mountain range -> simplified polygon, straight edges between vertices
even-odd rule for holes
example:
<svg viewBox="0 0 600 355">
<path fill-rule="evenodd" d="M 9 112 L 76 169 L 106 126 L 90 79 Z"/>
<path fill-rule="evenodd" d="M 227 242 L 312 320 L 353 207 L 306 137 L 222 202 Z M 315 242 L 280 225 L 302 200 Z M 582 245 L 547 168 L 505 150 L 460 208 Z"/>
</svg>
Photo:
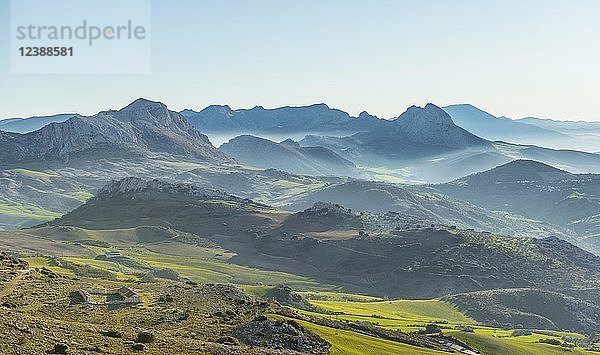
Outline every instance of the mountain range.
<svg viewBox="0 0 600 355">
<path fill-rule="evenodd" d="M 299 143 L 289 139 L 278 143 L 265 139 L 248 135 L 241 135 L 220 146 L 220 150 L 237 161 L 245 164 L 262 168 L 274 168 L 297 174 L 347 176 L 356 176 L 360 174 L 356 168 L 355 164 L 348 160 L 343 158 L 329 149 L 317 146 L 313 147 L 302 147 Z"/>
<path fill-rule="evenodd" d="M 600 149 L 600 124 L 595 122 L 554 121 L 554 120 L 531 117 L 514 120 L 506 117 L 497 117 L 470 104 L 458 104 L 443 107 L 445 111 L 449 113 L 455 123 L 461 127 L 481 137 L 495 141 L 499 140 L 513 143 L 539 146 L 557 149 L 569 149 L 594 152 Z"/>
<path fill-rule="evenodd" d="M 303 147 L 324 147 L 361 167 L 390 170 L 383 175 L 391 176 L 394 181 L 424 181 L 441 182 L 488 169 L 515 159 L 533 159 L 577 173 L 589 172 L 599 173 L 599 159 L 597 154 L 545 148 L 545 146 L 576 147 L 586 151 L 596 151 L 600 149 L 598 137 L 593 133 L 581 134 L 581 127 L 594 127 L 593 123 L 574 122 L 568 123 L 537 119 L 548 127 L 531 124 L 535 119 L 513 120 L 495 117 L 470 105 L 453 105 L 441 109 L 431 103 L 422 108 L 412 107 L 397 118 L 386 120 L 380 119 L 365 112 L 356 117 L 321 104 L 311 106 L 268 109 L 258 106 L 252 109 L 233 110 L 227 106 L 210 106 L 199 112 L 184 110 L 180 114 L 202 132 L 209 134 L 212 140 L 218 142 L 243 134 L 250 134 L 279 141 L 292 137 Z M 108 130 L 94 137 L 87 137 L 80 144 L 65 142 L 65 146 L 82 146 L 91 142 L 97 146 L 104 144 L 106 148 L 118 146 L 145 146 L 151 151 L 153 144 L 162 139 L 155 135 L 153 143 L 132 137 L 127 127 L 111 124 L 104 117 L 96 120 L 97 129 Z M 2 140 L 10 155 L 29 154 L 47 156 L 45 149 L 58 149 L 50 147 L 36 147 L 34 134 L 28 140 L 4 133 Z M 99 115 L 115 115 L 118 111 L 106 111 L 85 120 L 88 125 Z M 37 121 L 32 118 L 25 120 L 7 120 L 5 126 L 23 121 Z M 178 154 L 190 154 L 189 144 L 185 151 L 174 152 Z M 49 118 L 39 118 L 40 123 L 47 122 Z M 76 131 L 85 131 L 85 128 L 72 127 Z M 64 119 L 69 115 L 61 115 L 54 119 Z M 560 132 L 551 128 L 563 127 Z M 23 127 L 15 130 L 21 131 L 28 130 Z M 40 131 L 48 134 L 49 128 Z"/>
<path fill-rule="evenodd" d="M 105 111 L 89 117 L 79 116 L 72 117 L 63 122 L 51 123 L 36 131 L 23 134 L 16 133 L 0 132 L 0 162 L 7 165 L 39 161 L 49 162 L 56 161 L 66 161 L 91 154 L 95 159 L 99 156 L 113 156 L 155 152 L 194 157 L 201 160 L 226 162 L 232 160 L 213 147 L 207 137 L 194 129 L 184 117 L 177 112 L 169 111 L 164 104 L 143 99 L 139 99 L 122 109 Z"/>
<path fill-rule="evenodd" d="M 200 111 L 187 109 L 180 112 L 197 129 L 212 137 L 225 136 L 233 137 L 244 134 L 250 134 L 265 137 L 288 137 L 308 134 L 347 135 L 359 132 L 372 130 L 381 126 L 386 126 L 386 122 L 398 118 L 380 119 L 363 111 L 356 118 L 341 110 L 331 108 L 325 104 L 315 104 L 307 106 L 288 106 L 270 109 L 259 106 L 249 109 L 233 109 L 226 105 L 211 105 Z M 457 125 L 478 136 L 493 141 L 499 140 L 519 144 L 531 144 L 557 149 L 573 149 L 593 152 L 600 150 L 597 137 L 600 133 L 600 123 L 580 121 L 559 121 L 534 117 L 528 117 L 516 119 L 495 116 L 470 104 L 456 104 L 443 107 Z M 16 133 L 29 133 L 51 123 L 60 123 L 77 114 L 66 114 L 24 118 L 12 118 L 0 120 L 0 130 Z"/>
<path fill-rule="evenodd" d="M 372 128 L 383 121 L 364 112 L 357 117 L 352 117 L 346 112 L 330 108 L 325 104 L 316 104 L 308 106 L 292 107 L 289 106 L 271 109 L 266 109 L 259 105 L 251 109 L 232 110 L 229 106 L 210 106 L 201 111 L 185 110 L 181 114 L 188 118 L 192 125 L 201 131 L 211 133 L 221 133 L 232 132 L 245 133 L 288 134 L 296 132 L 311 132 L 315 133 L 332 132 L 341 132 L 345 134 L 349 132 L 354 132 Z"/>
<path fill-rule="evenodd" d="M 387 169 L 387 174 L 399 179 L 412 179 L 419 181 L 441 182 L 455 179 L 469 174 L 486 170 L 515 159 L 534 159 L 575 172 L 600 172 L 600 158 L 597 154 L 568 150 L 557 150 L 530 145 L 523 145 L 483 139 L 456 125 L 448 113 L 433 104 L 429 104 L 422 108 L 412 106 L 396 119 L 387 122 L 375 129 L 343 137 L 309 135 L 299 143 L 305 146 L 322 146 L 330 149 L 361 166 Z"/>
<path fill-rule="evenodd" d="M 273 353 L 324 353 L 359 336 L 372 339 L 365 353 L 384 342 L 421 349 L 468 353 L 518 353 L 515 347 L 489 351 L 481 343 L 495 347 L 518 342 L 538 351 L 595 348 L 599 328 L 600 294 L 600 155 L 576 150 L 559 150 L 521 142 L 529 138 L 563 140 L 582 138 L 580 134 L 492 116 L 473 107 L 412 106 L 396 118 L 383 120 L 363 112 L 358 118 L 323 105 L 269 109 L 233 110 L 226 106 L 212 106 L 200 112 L 174 112 L 161 103 L 139 98 L 122 109 L 103 111 L 91 116 L 71 115 L 30 120 L 47 125 L 27 133 L 0 131 L 0 230 L 0 249 L 11 254 L 0 253 L 0 308 L 8 315 L 0 327 L 3 344 L 12 344 L 15 334 L 32 334 L 42 341 L 20 341 L 32 352 L 86 351 L 125 352 L 135 349 L 159 353 L 189 349 L 211 353 L 248 353 L 277 348 Z M 86 306 L 86 291 L 115 288 L 144 298 L 135 308 Z M 73 341 L 56 343 L 53 324 L 59 324 Z M 232 136 L 218 148 L 213 144 L 215 135 Z M 512 142 L 491 135 L 513 136 Z M 406 353 L 395 349 L 380 353 Z"/>
<path fill-rule="evenodd" d="M 438 190 L 448 195 L 461 200 L 467 201 L 490 210 L 502 210 L 572 229 L 583 236 L 596 250 L 600 250 L 600 242 L 597 218 L 600 213 L 600 175 L 594 174 L 573 174 L 536 161 L 517 160 L 490 170 L 461 178 L 452 182 L 436 186 Z"/>
<path fill-rule="evenodd" d="M 205 135 L 197 131 L 182 114 L 170 110 L 162 103 L 139 99 L 119 110 L 108 110 L 89 117 L 75 116 L 63 122 L 52 123 L 36 131 L 24 134 L 0 132 L 0 160 L 6 168 L 1 173 L 0 191 L 7 206 L 0 223 L 10 226 L 34 223 L 41 213 L 47 218 L 69 211 L 108 180 L 133 175 L 147 178 L 158 177 L 223 188 L 241 195 L 293 209 L 304 208 L 319 200 L 329 200 L 361 209 L 365 206 L 393 211 L 398 210 L 439 223 L 453 224 L 511 235 L 522 235 L 528 222 L 506 222 L 502 216 L 489 213 L 490 208 L 533 219 L 541 216 L 528 213 L 526 209 L 503 208 L 503 204 L 484 204 L 442 186 L 432 196 L 430 191 L 421 192 L 369 182 L 350 183 L 333 176 L 341 176 L 397 182 L 445 182 L 490 169 L 517 159 L 534 159 L 574 173 L 600 172 L 600 158 L 597 154 L 494 142 L 479 137 L 456 125 L 448 113 L 431 103 L 422 108 L 414 106 L 394 120 L 380 120 L 366 114 L 356 119 L 323 105 L 275 110 L 256 109 L 249 117 L 258 117 L 260 112 L 272 118 L 278 125 L 316 110 L 322 115 L 299 123 L 315 124 L 325 117 L 332 122 L 371 122 L 360 127 L 362 131 L 343 137 L 309 135 L 299 143 L 290 139 L 278 143 L 247 135 L 237 137 L 217 150 Z M 550 218 L 541 219 L 548 224 L 535 224 L 535 235 L 549 233 L 570 239 L 573 231 L 591 238 L 598 222 L 591 208 L 590 213 L 582 212 L 560 223 Z M 477 211 L 460 202 L 464 200 L 477 204 L 481 209 Z M 268 170 L 252 172 L 252 166 Z M 354 196 L 364 196 L 362 200 L 350 201 Z M 317 176 L 321 178 L 302 177 L 295 174 Z M 235 160 L 249 167 L 235 165 Z M 95 180 L 91 174 L 101 177 Z M 580 204 L 590 199 L 581 199 Z"/>
</svg>

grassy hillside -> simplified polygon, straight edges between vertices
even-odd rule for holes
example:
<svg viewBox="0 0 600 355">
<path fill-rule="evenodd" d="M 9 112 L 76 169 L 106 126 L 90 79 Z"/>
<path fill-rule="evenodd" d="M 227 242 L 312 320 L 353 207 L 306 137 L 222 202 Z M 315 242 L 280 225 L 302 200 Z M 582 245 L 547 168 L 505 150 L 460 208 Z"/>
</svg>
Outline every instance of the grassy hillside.
<svg viewBox="0 0 600 355">
<path fill-rule="evenodd" d="M 600 300 L 600 288 L 583 290 L 566 290 L 562 293 L 524 288 L 526 289 L 506 289 L 482 291 L 449 296 L 443 299 L 453 304 L 466 313 L 486 324 L 494 324 L 498 326 L 523 326 L 550 329 L 570 329 L 576 331 L 584 332 L 589 334 L 600 328 L 600 308 L 597 304 Z"/>
<path fill-rule="evenodd" d="M 562 334 L 550 335 L 535 334 L 522 337 L 511 337 L 512 332 L 476 325 L 474 320 L 458 310 L 449 303 L 438 300 L 383 300 L 378 297 L 325 291 L 330 287 L 296 275 L 253 269 L 226 263 L 233 255 L 222 249 L 194 245 L 159 237 L 172 235 L 173 231 L 164 229 L 147 229 L 154 237 L 141 242 L 137 234 L 141 229 L 91 231 L 75 228 L 64 229 L 51 227 L 38 230 L 31 230 L 29 236 L 48 242 L 45 238 L 62 236 L 63 240 L 51 242 L 66 245 L 75 245 L 82 242 L 87 243 L 80 246 L 95 255 L 114 248 L 87 244 L 91 235 L 106 243 L 113 243 L 129 259 L 118 261 L 95 260 L 92 256 L 68 256 L 63 258 L 31 257 L 26 259 L 32 267 L 47 269 L 67 277 L 77 276 L 92 282 L 116 285 L 135 281 L 138 286 L 139 275 L 140 265 L 157 270 L 172 270 L 180 277 L 199 282 L 220 282 L 242 284 L 245 289 L 258 296 L 265 295 L 269 288 L 268 283 L 286 283 L 297 289 L 314 290 L 301 293 L 323 312 L 296 310 L 302 315 L 324 319 L 347 321 L 358 324 L 370 323 L 391 331 L 397 329 L 407 332 L 416 332 L 423 329 L 426 324 L 434 322 L 442 326 L 444 334 L 454 336 L 483 353 L 498 354 L 498 351 L 511 351 L 516 353 L 551 354 L 563 351 L 561 347 L 537 343 L 539 339 L 553 338 L 561 340 Z M 433 350 L 420 348 L 347 329 L 341 329 L 301 319 L 296 319 L 301 325 L 330 342 L 333 354 L 432 354 Z M 151 289 L 155 283 L 170 282 L 157 280 L 143 287 L 145 295 L 156 302 L 158 295 Z M 475 329 L 473 334 L 452 329 L 457 325 L 472 325 Z M 584 353 L 582 348 L 575 348 L 575 354 Z"/>
<path fill-rule="evenodd" d="M 573 174 L 536 161 L 524 160 L 517 160 L 484 172 L 464 177 L 452 182 L 435 186 L 438 190 L 455 198 L 467 201 L 490 210 L 502 210 L 563 227 L 571 229 L 582 237 L 593 236 L 597 230 L 597 223 L 594 223 L 594 216 L 600 214 L 600 175 L 594 174 Z M 589 244 L 584 241 L 583 245 L 596 252 L 600 252 L 600 246 L 593 241 Z"/>
<path fill-rule="evenodd" d="M 426 324 L 431 323 L 434 317 L 444 336 L 449 336 L 459 340 L 481 354 L 560 354 L 566 352 L 577 354 L 593 354 L 583 348 L 592 346 L 590 342 L 585 343 L 585 337 L 577 333 L 557 332 L 542 330 L 525 330 L 503 329 L 479 325 L 448 303 L 436 300 L 424 300 L 420 301 L 404 300 L 385 301 L 368 299 L 361 301 L 339 301 L 353 296 L 351 295 L 326 292 L 327 297 L 336 301 L 324 301 L 310 300 L 312 304 L 319 306 L 323 313 L 298 310 L 297 311 L 310 317 L 324 318 L 333 321 L 345 321 L 376 324 L 386 329 L 400 329 L 405 332 L 412 333 L 423 330 Z M 333 352 L 341 354 L 360 354 L 364 353 L 389 354 L 393 353 L 404 354 L 419 353 L 419 349 L 404 345 L 400 346 L 354 332 L 299 319 L 301 324 L 331 342 Z M 551 345 L 540 341 L 550 340 L 562 345 Z M 464 332 L 465 325 L 473 330 Z M 370 346 L 374 346 L 371 351 L 365 350 Z M 355 295 L 359 300 L 364 296 Z M 309 291 L 305 296 L 314 293 Z M 430 350 L 426 353 L 435 353 Z"/>
<path fill-rule="evenodd" d="M 236 254 L 221 248 L 206 240 L 191 234 L 162 227 L 145 227 L 111 230 L 90 230 L 73 227 L 46 227 L 38 229 L 32 229 L 20 232 L 3 232 L 7 239 L 16 241 L 9 245 L 6 239 L 0 242 L 0 247 L 14 250 L 26 255 L 41 253 L 61 257 L 66 261 L 114 275 L 116 279 L 137 279 L 136 274 L 156 270 L 170 270 L 181 277 L 200 283 L 222 283 L 242 285 L 273 284 L 285 283 L 300 289 L 332 289 L 309 278 L 281 272 L 262 270 L 238 265 L 226 262 Z M 110 261 L 96 260 L 97 255 L 117 249 L 127 259 Z M 34 257 L 28 259 L 38 267 L 50 267 L 60 270 L 57 266 L 48 263 L 48 258 Z M 28 240 L 29 248 L 18 245 L 23 239 Z M 73 273 L 67 268 L 61 268 L 69 273 Z"/>
<path fill-rule="evenodd" d="M 526 336 L 517 336 L 519 337 L 509 336 L 510 332 L 504 332 L 500 330 L 492 329 L 476 330 L 475 333 L 471 333 L 452 331 L 448 331 L 447 334 L 451 335 L 470 345 L 474 349 L 480 353 L 486 355 L 506 354 L 529 355 L 549 355 L 569 353 L 572 354 L 593 354 L 598 352 L 592 351 L 588 351 L 579 347 L 572 348 L 540 343 L 539 339 L 554 339 L 561 342 L 561 336 L 551 336 L 540 334 L 534 334 Z"/>
<path fill-rule="evenodd" d="M 389 354 L 410 355 L 415 354 L 419 355 L 432 354 L 445 354 L 445 352 L 430 350 L 395 342 L 388 340 L 377 338 L 351 331 L 331 328 L 304 321 L 298 321 L 300 324 L 326 340 L 332 344 L 332 354 L 337 355 L 357 355 L 370 354 L 377 355 Z M 275 315 L 274 318 L 279 318 Z"/>
<path fill-rule="evenodd" d="M 456 324 L 475 324 L 474 320 L 466 316 L 450 304 L 442 301 L 434 300 L 402 300 L 384 301 L 364 302 L 330 301 L 311 300 L 310 302 L 314 305 L 333 312 L 341 312 L 347 315 L 369 316 L 375 318 L 403 319 L 424 322 L 434 322 L 437 320 L 442 320 Z"/>
<path fill-rule="evenodd" d="M 443 194 L 438 190 L 426 187 L 393 184 L 371 181 L 353 181 L 345 183 L 332 185 L 294 197 L 289 197 L 290 203 L 286 208 L 294 210 L 303 210 L 320 201 L 337 203 L 357 211 L 368 211 L 385 213 L 391 211 L 419 219 L 423 225 L 432 223 L 448 225 L 455 225 L 461 228 L 470 228 L 491 232 L 502 235 L 526 237 L 541 237 L 552 235 L 567 237 L 562 231 L 545 223 L 506 212 L 502 213 L 494 212 Z"/>
</svg>

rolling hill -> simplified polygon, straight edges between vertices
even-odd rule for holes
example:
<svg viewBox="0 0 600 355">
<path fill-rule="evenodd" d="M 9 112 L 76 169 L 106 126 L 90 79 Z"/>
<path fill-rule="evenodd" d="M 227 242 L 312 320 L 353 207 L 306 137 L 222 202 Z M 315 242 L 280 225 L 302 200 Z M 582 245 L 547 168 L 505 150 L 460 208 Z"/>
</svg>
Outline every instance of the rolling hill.
<svg viewBox="0 0 600 355">
<path fill-rule="evenodd" d="M 588 174 L 573 174 L 536 161 L 522 160 L 517 160 L 484 172 L 468 176 L 449 183 L 435 186 L 437 189 L 448 195 L 458 199 L 464 200 L 491 210 L 502 210 L 511 212 L 531 218 L 573 229 L 584 237 L 595 234 L 594 217 L 600 213 L 600 175 Z M 600 246 L 592 245 L 597 251 Z"/>
<path fill-rule="evenodd" d="M 104 229 L 133 228 L 143 226 L 161 226 L 201 236 L 237 254 L 228 261 L 241 265 L 288 272 L 343 286 L 348 289 L 398 297 L 428 298 L 493 288 L 535 287 L 555 290 L 593 285 L 595 279 L 600 272 L 600 259 L 564 241 L 553 238 L 540 239 L 499 237 L 491 234 L 443 227 L 434 228 L 414 227 L 386 227 L 378 214 L 351 214 L 349 218 L 332 218 L 334 211 L 346 211 L 319 207 L 294 215 L 221 192 L 185 184 L 178 184 L 129 178 L 111 183 L 81 207 L 54 221 L 48 222 L 47 226 L 71 226 L 90 229 Z M 313 227 L 299 232 L 293 219 L 311 220 L 306 226 Z M 355 237 L 337 239 L 338 232 L 353 233 Z M 362 227 L 366 233 L 361 235 L 357 229 Z M 357 217 L 367 223 L 357 224 Z M 310 234 L 327 230 L 321 234 Z"/>
<path fill-rule="evenodd" d="M 524 326 L 537 329 L 568 329 L 588 333 L 592 333 L 600 327 L 600 308 L 598 304 L 600 297 L 600 289 L 580 290 L 566 290 L 562 293 L 535 289 L 525 288 L 521 289 L 501 289 L 475 292 L 455 295 L 444 297 L 443 300 L 453 304 L 470 316 L 486 324 L 501 326 Z"/>
<path fill-rule="evenodd" d="M 369 181 L 353 181 L 334 185 L 308 193 L 291 200 L 285 208 L 292 210 L 300 210 L 310 207 L 314 202 L 323 201 L 337 203 L 357 211 L 369 211 L 385 213 L 389 211 L 420 220 L 422 225 L 427 225 L 431 223 L 449 225 L 493 232 L 497 234 L 515 236 L 535 236 L 542 237 L 550 235 L 558 235 L 566 239 L 572 239 L 571 235 L 553 227 L 548 223 L 543 223 L 507 213 L 495 213 L 485 209 L 448 196 L 426 186 L 412 186 Z"/>
<path fill-rule="evenodd" d="M 131 177 L 112 181 L 98 191 L 97 195 L 81 206 L 57 220 L 48 222 L 49 225 L 71 225 L 91 229 L 118 228 L 132 228 L 145 225 L 167 226 L 184 231 L 194 230 L 196 234 L 201 235 L 227 231 L 231 233 L 239 233 L 248 229 L 248 226 L 272 225 L 284 215 L 268 206 L 228 194 L 219 190 L 200 187 L 191 184 L 171 183 L 158 180 L 147 180 Z"/>
<path fill-rule="evenodd" d="M 359 175 L 355 165 L 327 148 L 319 147 L 302 147 L 291 139 L 278 143 L 266 139 L 245 135 L 236 137 L 223 145 L 218 149 L 241 163 L 262 168 L 273 168 L 297 174 L 316 175 L 352 176 Z"/>
</svg>

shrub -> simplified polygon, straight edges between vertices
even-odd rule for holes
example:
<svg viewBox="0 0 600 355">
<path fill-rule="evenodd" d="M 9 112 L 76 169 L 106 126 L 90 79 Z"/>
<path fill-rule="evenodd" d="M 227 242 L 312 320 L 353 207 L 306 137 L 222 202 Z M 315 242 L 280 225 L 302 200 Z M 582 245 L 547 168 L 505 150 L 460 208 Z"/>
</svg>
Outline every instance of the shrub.
<svg viewBox="0 0 600 355">
<path fill-rule="evenodd" d="M 563 344 L 562 343 L 560 340 L 552 338 L 543 338 L 538 340 L 539 343 L 543 343 L 553 345 L 559 346 Z"/>
</svg>

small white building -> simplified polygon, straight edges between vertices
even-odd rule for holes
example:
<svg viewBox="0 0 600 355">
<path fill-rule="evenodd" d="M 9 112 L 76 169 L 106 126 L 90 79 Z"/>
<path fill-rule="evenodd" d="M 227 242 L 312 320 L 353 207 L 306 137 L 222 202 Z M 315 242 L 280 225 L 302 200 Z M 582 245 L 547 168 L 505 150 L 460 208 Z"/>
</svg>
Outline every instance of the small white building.
<svg viewBox="0 0 600 355">
<path fill-rule="evenodd" d="M 111 252 L 106 252 L 104 253 L 104 257 L 108 259 L 115 258 L 119 258 L 124 256 L 119 252 L 109 251 Z"/>
</svg>

